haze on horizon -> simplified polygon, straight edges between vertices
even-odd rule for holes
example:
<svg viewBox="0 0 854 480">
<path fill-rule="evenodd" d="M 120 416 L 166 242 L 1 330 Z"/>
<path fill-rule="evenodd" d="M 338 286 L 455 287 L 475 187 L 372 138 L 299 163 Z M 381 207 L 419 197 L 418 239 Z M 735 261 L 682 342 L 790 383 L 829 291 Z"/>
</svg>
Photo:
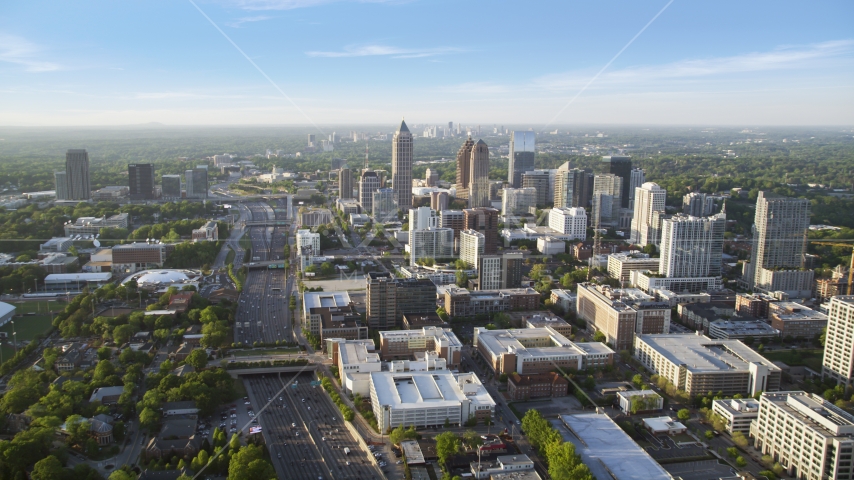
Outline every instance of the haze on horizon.
<svg viewBox="0 0 854 480">
<path fill-rule="evenodd" d="M 182 1 L 56 3 L 39 0 L 0 6 L 0 126 L 90 126 L 141 125 L 153 122 L 171 125 L 286 125 L 395 124 L 403 116 L 414 124 L 478 123 L 517 125 L 854 125 L 854 35 L 850 27 L 854 3 L 842 0 L 804 6 L 797 1 L 713 2 L 666 1 L 558 2 L 521 7 L 508 1 L 468 2 L 413 0 L 209 0 Z"/>
</svg>

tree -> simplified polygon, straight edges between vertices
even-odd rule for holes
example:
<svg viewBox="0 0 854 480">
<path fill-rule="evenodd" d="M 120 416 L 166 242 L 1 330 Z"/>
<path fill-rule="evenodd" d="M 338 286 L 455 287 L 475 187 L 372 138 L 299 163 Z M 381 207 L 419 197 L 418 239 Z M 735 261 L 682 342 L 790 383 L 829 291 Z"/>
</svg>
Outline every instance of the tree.
<svg viewBox="0 0 854 480">
<path fill-rule="evenodd" d="M 714 434 L 713 431 L 709 430 L 706 430 L 704 434 L 704 435 L 708 441 L 714 438 Z"/>
<path fill-rule="evenodd" d="M 83 445 L 89 437 L 91 423 L 83 418 L 82 416 L 74 414 L 70 416 L 66 419 L 65 428 L 69 435 L 68 440 L 70 444 Z"/>
<path fill-rule="evenodd" d="M 444 467 L 450 457 L 456 454 L 460 449 L 460 439 L 454 432 L 446 431 L 435 436 L 436 444 L 436 451 L 439 458 L 440 464 Z"/>
<path fill-rule="evenodd" d="M 50 455 L 35 463 L 31 476 L 32 480 L 53 480 L 61 478 L 64 472 L 64 469 L 60 461 L 54 455 Z"/>
<path fill-rule="evenodd" d="M 236 452 L 239 450 L 241 445 L 240 442 L 238 435 L 234 433 L 231 438 L 229 442 L 229 447 L 231 451 Z"/>
<path fill-rule="evenodd" d="M 546 456 L 549 466 L 548 470 L 551 477 L 555 479 L 593 480 L 593 477 L 588 467 L 581 462 L 581 458 L 575 451 L 575 446 L 570 442 L 566 442 L 556 441 L 548 445 L 546 449 Z"/>
<path fill-rule="evenodd" d="M 131 473 L 129 473 L 124 470 L 117 470 L 112 472 L 108 478 L 108 480 L 135 480 L 136 476 Z"/>
<path fill-rule="evenodd" d="M 272 480 L 276 478 L 276 474 L 272 465 L 265 460 L 262 448 L 254 445 L 247 445 L 232 456 L 228 469 L 228 480 Z"/>
<path fill-rule="evenodd" d="M 208 361 L 208 355 L 204 349 L 195 349 L 189 354 L 185 360 L 186 364 L 190 365 L 196 369 L 196 371 L 200 371 L 204 369 L 207 365 Z"/>
<path fill-rule="evenodd" d="M 690 410 L 682 408 L 684 409 L 680 409 L 677 413 L 677 418 L 678 416 L 679 420 L 684 422 L 691 418 Z"/>
<path fill-rule="evenodd" d="M 597 330 L 594 334 L 593 339 L 595 342 L 599 342 L 604 343 L 607 339 L 604 333 L 600 331 Z"/>
<path fill-rule="evenodd" d="M 112 350 L 108 347 L 102 347 L 97 350 L 97 355 L 100 361 L 101 360 L 107 360 L 111 358 L 112 354 Z"/>
<path fill-rule="evenodd" d="M 473 430 L 467 430 L 463 435 L 463 442 L 471 448 L 476 450 L 479 446 L 483 444 L 483 440 L 477 432 Z"/>
<path fill-rule="evenodd" d="M 738 447 L 742 448 L 746 448 L 748 444 L 748 440 L 745 437 L 743 433 L 739 432 L 734 432 L 731 436 L 733 441 Z"/>
<path fill-rule="evenodd" d="M 735 447 L 730 447 L 726 449 L 726 451 L 730 458 L 735 458 L 739 456 L 738 449 Z"/>
<path fill-rule="evenodd" d="M 139 417 L 140 424 L 141 426 L 150 430 L 156 425 L 159 420 L 159 415 L 152 408 L 146 407 L 140 412 Z"/>
<path fill-rule="evenodd" d="M 737 456 L 735 460 L 736 464 L 739 468 L 743 468 L 747 466 L 747 461 L 742 457 L 744 456 Z"/>
</svg>

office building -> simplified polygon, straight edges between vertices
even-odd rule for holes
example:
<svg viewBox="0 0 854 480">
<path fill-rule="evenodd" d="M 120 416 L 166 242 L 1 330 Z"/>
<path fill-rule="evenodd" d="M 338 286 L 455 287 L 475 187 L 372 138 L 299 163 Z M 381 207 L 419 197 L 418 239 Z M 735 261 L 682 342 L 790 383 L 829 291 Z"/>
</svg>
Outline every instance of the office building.
<svg viewBox="0 0 854 480">
<path fill-rule="evenodd" d="M 555 176 L 553 204 L 555 208 L 587 207 L 589 194 L 588 189 L 588 180 L 589 174 L 583 170 L 570 168 L 568 161 L 557 169 Z"/>
<path fill-rule="evenodd" d="M 550 327 L 498 330 L 488 330 L 482 327 L 474 327 L 473 345 L 497 377 L 502 373 L 536 374 L 545 373 L 558 368 L 564 371 L 603 367 L 613 364 L 615 352 L 603 343 L 595 342 L 574 343 Z"/>
<path fill-rule="evenodd" d="M 654 294 L 658 291 L 682 292 L 697 293 L 722 290 L 723 288 L 722 277 L 718 276 L 710 277 L 663 277 L 656 273 L 645 271 L 636 270 L 630 272 L 629 279 L 630 284 L 646 293 Z"/>
<path fill-rule="evenodd" d="M 91 196 L 89 165 L 88 152 L 84 149 L 68 149 L 66 155 L 66 166 L 67 200 L 86 201 L 90 200 Z"/>
<path fill-rule="evenodd" d="M 479 140 L 472 148 L 470 165 L 469 186 L 469 200 L 468 204 L 469 208 L 490 207 L 490 186 L 488 177 L 489 171 L 489 151 L 486 144 L 483 140 Z"/>
<path fill-rule="evenodd" d="M 69 195 L 68 186 L 67 175 L 65 171 L 58 171 L 54 172 L 55 182 L 55 186 L 56 198 L 58 201 L 65 200 L 69 200 Z"/>
<path fill-rule="evenodd" d="M 522 188 L 533 188 L 537 191 L 536 200 L 536 204 L 539 206 L 545 206 L 553 200 L 553 198 L 550 180 L 550 174 L 548 170 L 532 170 L 522 173 Z"/>
<path fill-rule="evenodd" d="M 503 258 L 499 255 L 482 255 L 477 258 L 476 268 L 478 272 L 477 285 L 477 289 L 482 290 L 497 290 L 503 288 L 502 282 L 503 278 L 502 270 L 503 264 Z"/>
<path fill-rule="evenodd" d="M 359 199 L 363 214 L 371 214 L 373 210 L 373 195 L 380 187 L 380 182 L 379 177 L 375 171 L 369 170 L 365 170 L 361 175 L 359 183 Z"/>
<path fill-rule="evenodd" d="M 631 170 L 631 175 L 629 185 L 629 200 L 627 208 L 633 211 L 635 198 L 636 188 L 641 187 L 645 182 L 645 171 L 639 168 L 635 168 Z"/>
<path fill-rule="evenodd" d="M 566 253 L 566 241 L 557 237 L 551 236 L 541 236 L 537 238 L 537 251 L 544 255 L 554 255 Z"/>
<path fill-rule="evenodd" d="M 690 396 L 703 395 L 710 391 L 731 395 L 739 394 L 753 396 L 760 392 L 779 391 L 782 373 L 781 369 L 738 340 L 716 340 L 702 335 L 668 334 L 653 335 L 637 334 L 634 340 L 634 355 L 646 368 L 664 378 L 677 388 L 684 391 Z"/>
<path fill-rule="evenodd" d="M 162 184 L 162 197 L 165 199 L 181 199 L 182 181 L 180 175 L 175 175 L 169 174 L 161 176 Z"/>
<path fill-rule="evenodd" d="M 599 167 L 601 173 L 618 175 L 622 180 L 620 197 L 621 201 L 617 208 L 628 208 L 631 195 L 629 191 L 631 185 L 632 173 L 632 165 L 631 158 L 627 156 L 604 156 Z"/>
<path fill-rule="evenodd" d="M 501 289 L 515 289 L 520 288 L 523 274 L 524 254 L 523 252 L 507 252 L 502 255 L 503 261 Z"/>
<path fill-rule="evenodd" d="M 549 227 L 565 235 L 570 235 L 572 240 L 586 240 L 587 218 L 586 212 L 582 207 L 562 208 L 555 207 L 550 210 L 549 217 Z"/>
<path fill-rule="evenodd" d="M 530 187 L 517 189 L 511 188 L 507 188 L 503 189 L 502 204 L 502 215 L 507 216 L 530 215 L 532 207 L 536 207 L 537 193 L 536 189 Z"/>
<path fill-rule="evenodd" d="M 395 315 L 396 321 L 399 325 L 405 315 L 424 314 L 435 314 L 436 310 L 437 288 L 435 284 L 429 279 L 417 278 L 408 278 L 404 279 L 396 279 L 396 294 L 397 304 L 395 308 Z"/>
<path fill-rule="evenodd" d="M 813 339 L 822 334 L 828 323 L 828 316 L 824 314 L 797 303 L 786 301 L 782 301 L 769 304 L 767 317 L 770 321 L 771 326 L 779 331 L 782 338 L 791 337 L 796 339 L 807 340 Z"/>
<path fill-rule="evenodd" d="M 186 197 L 189 198 L 206 198 L 208 191 L 208 173 L 206 168 L 194 168 L 185 171 Z"/>
<path fill-rule="evenodd" d="M 304 271 L 308 267 L 313 264 L 315 257 L 320 255 L 320 233 L 314 233 L 307 229 L 299 229 L 296 234 L 296 253 L 300 260 L 300 270 Z"/>
<path fill-rule="evenodd" d="M 637 244 L 643 246 L 650 244 L 657 245 L 660 238 L 655 238 L 652 232 L 653 220 L 653 212 L 665 212 L 666 190 L 655 183 L 651 182 L 647 182 L 636 189 L 633 215 L 631 223 L 631 235 L 630 240 L 633 244 Z"/>
<path fill-rule="evenodd" d="M 642 334 L 659 334 L 669 332 L 671 312 L 671 306 L 667 303 L 655 301 L 654 298 L 636 289 L 613 289 L 607 286 L 601 286 L 588 283 L 578 284 L 576 309 L 578 317 L 586 321 L 588 327 L 603 332 L 608 343 L 618 350 L 631 350 L 634 335 Z"/>
<path fill-rule="evenodd" d="M 557 305 L 565 311 L 563 312 L 574 312 L 576 309 L 577 296 L 569 290 L 563 289 L 552 289 L 550 295 L 551 300 L 553 305 Z"/>
<path fill-rule="evenodd" d="M 484 254 L 496 254 L 498 250 L 498 234 L 499 212 L 497 209 L 486 207 L 470 209 L 463 210 L 464 221 L 463 230 L 475 230 L 481 232 L 484 236 Z"/>
<path fill-rule="evenodd" d="M 370 398 L 380 431 L 392 430 L 399 425 L 421 427 L 438 426 L 446 424 L 461 426 L 471 418 L 476 418 L 481 421 L 491 418 L 496 404 L 474 373 L 464 373 L 456 374 L 448 370 L 435 370 L 433 371 L 401 372 L 371 372 Z"/>
<path fill-rule="evenodd" d="M 449 196 L 448 192 L 442 191 L 438 191 L 436 192 L 430 192 L 430 208 L 438 212 L 448 209 L 449 201 Z"/>
<path fill-rule="evenodd" d="M 473 230 L 463 230 L 460 235 L 460 259 L 476 269 L 478 258 L 484 255 L 485 237 L 483 233 Z"/>
<path fill-rule="evenodd" d="M 787 198 L 768 192 L 760 191 L 757 199 L 753 232 L 753 245 L 749 270 L 753 272 L 752 288 L 765 293 L 783 291 L 792 297 L 812 297 L 813 271 L 802 269 L 806 250 L 806 235 L 810 220 L 810 200 L 803 198 Z"/>
<path fill-rule="evenodd" d="M 128 196 L 129 194 L 129 187 L 125 186 L 106 186 L 92 192 L 92 200 L 97 201 L 108 201 L 115 202 Z"/>
<path fill-rule="evenodd" d="M 465 227 L 465 217 L 463 211 L 459 210 L 449 210 L 445 210 L 439 211 L 439 226 L 442 228 L 451 228 L 454 232 L 455 241 L 459 241 L 460 233 Z"/>
<path fill-rule="evenodd" d="M 381 371 L 381 363 L 379 355 L 375 350 L 374 340 L 364 339 L 359 340 L 329 337 L 324 340 L 326 348 L 326 354 L 338 368 L 339 380 L 346 393 L 366 396 L 370 395 L 370 378 L 369 373 Z"/>
<path fill-rule="evenodd" d="M 380 352 L 384 361 L 388 361 L 412 358 L 413 354 L 418 353 L 431 352 L 436 354 L 440 358 L 444 359 L 448 368 L 456 369 L 461 365 L 462 343 L 450 328 L 430 327 L 425 327 L 420 329 L 408 330 L 380 331 L 379 336 Z"/>
<path fill-rule="evenodd" d="M 345 333 L 343 328 L 338 328 L 336 332 L 328 331 L 326 338 L 342 338 L 354 340 L 367 338 L 367 329 L 355 320 L 361 319 L 353 307 L 353 303 L 346 291 L 340 292 L 303 292 L 303 327 L 319 338 L 323 337 L 324 320 L 326 325 L 331 331 L 348 323 L 355 327 L 353 332 Z"/>
<path fill-rule="evenodd" d="M 646 271 L 657 272 L 660 262 L 660 258 L 651 258 L 649 254 L 641 253 L 637 251 L 618 253 L 608 255 L 608 262 L 607 267 L 609 275 L 622 283 L 630 282 L 630 275 L 632 271 Z"/>
<path fill-rule="evenodd" d="M 155 173 L 154 164 L 128 164 L 129 192 L 130 200 L 149 200 L 155 198 Z"/>
<path fill-rule="evenodd" d="M 760 405 L 758 400 L 749 398 L 745 399 L 732 399 L 714 400 L 712 403 L 712 411 L 716 414 L 723 418 L 726 423 L 725 431 L 731 435 L 736 432 L 748 435 L 750 430 L 750 426 L 752 421 L 758 418 Z"/>
<path fill-rule="evenodd" d="M 384 329 L 396 326 L 397 310 L 397 283 L 394 276 L 385 272 L 369 272 L 366 279 L 367 295 L 366 299 L 367 309 L 367 317 L 368 326 L 373 329 Z"/>
<path fill-rule="evenodd" d="M 460 148 L 457 155 L 456 172 L 456 198 L 465 199 L 469 199 L 469 189 L 471 181 L 471 157 L 474 144 L 473 140 L 470 135 Z"/>
<path fill-rule="evenodd" d="M 598 174 L 593 176 L 592 195 L 592 226 L 609 227 L 615 228 L 619 226 L 620 215 L 620 207 L 622 191 L 622 178 L 613 174 Z"/>
<path fill-rule="evenodd" d="M 683 214 L 699 217 L 711 215 L 715 209 L 714 197 L 698 192 L 692 192 L 683 196 Z"/>
<path fill-rule="evenodd" d="M 316 142 L 316 138 L 315 134 L 308 134 L 307 137 L 307 147 L 312 148 L 314 147 Z"/>
<path fill-rule="evenodd" d="M 100 217 L 79 217 L 73 223 L 69 222 L 64 225 L 65 236 L 82 235 L 97 235 L 101 233 L 101 229 L 122 228 L 127 229 L 129 225 L 129 213 L 122 213 L 108 217 L 104 216 Z"/>
<path fill-rule="evenodd" d="M 653 390 L 630 390 L 628 391 L 617 391 L 617 398 L 620 410 L 626 414 L 650 413 L 663 409 L 663 398 Z"/>
<path fill-rule="evenodd" d="M 471 317 L 480 314 L 489 314 L 514 310 L 534 310 L 539 307 L 540 297 L 538 292 L 532 288 L 519 288 L 496 290 L 486 290 L 470 291 L 464 288 L 452 287 L 445 290 L 445 310 L 451 316 Z"/>
<path fill-rule="evenodd" d="M 192 230 L 192 235 L 191 237 L 194 242 L 203 241 L 218 241 L 218 224 L 214 221 L 208 221 L 199 228 Z"/>
<path fill-rule="evenodd" d="M 428 168 L 425 173 L 425 183 L 427 187 L 437 187 L 439 182 L 439 172 Z"/>
<path fill-rule="evenodd" d="M 567 379 L 557 372 L 550 372 L 537 374 L 521 375 L 515 372 L 508 375 L 507 388 L 507 393 L 511 400 L 518 401 L 525 401 L 535 398 L 551 397 L 555 398 L 567 396 L 569 383 Z"/>
<path fill-rule="evenodd" d="M 169 253 L 173 252 L 175 247 L 173 244 L 147 243 L 133 243 L 117 245 L 112 248 L 112 264 L 111 268 L 113 273 L 134 273 L 149 269 L 162 268 Z"/>
<path fill-rule="evenodd" d="M 758 319 L 734 317 L 730 319 L 720 319 L 709 322 L 707 333 L 709 337 L 716 339 L 737 339 L 742 340 L 749 337 L 761 342 L 770 339 L 780 339 L 780 331 L 771 326 L 763 320 Z"/>
<path fill-rule="evenodd" d="M 726 216 L 724 212 L 710 217 L 700 217 L 684 215 L 674 215 L 662 221 L 662 229 L 661 240 L 659 244 L 660 256 L 660 265 L 657 272 L 668 277 L 685 278 L 721 276 L 724 235 L 726 226 Z"/>
<path fill-rule="evenodd" d="M 759 413 L 757 419 L 750 423 L 750 437 L 755 438 L 754 447 L 764 455 L 770 456 L 783 467 L 787 475 L 793 478 L 808 480 L 837 479 L 850 479 L 853 473 L 850 458 L 854 445 L 854 416 L 818 395 L 800 391 L 765 393 L 759 398 Z"/>
<path fill-rule="evenodd" d="M 402 121 L 392 140 L 392 187 L 395 197 L 396 207 L 401 209 L 408 210 L 412 205 L 412 172 L 413 150 L 413 137 L 404 121 Z"/>
<path fill-rule="evenodd" d="M 339 199 L 349 199 L 353 198 L 353 185 L 352 170 L 346 167 L 339 169 Z"/>
<path fill-rule="evenodd" d="M 397 202 L 398 195 L 393 189 L 387 188 L 380 188 L 373 193 L 372 206 L 372 217 L 374 222 L 382 224 L 395 222 L 398 221 L 398 215 L 399 205 Z"/>
<path fill-rule="evenodd" d="M 522 188 L 522 173 L 533 170 L 535 166 L 535 133 L 532 131 L 513 131 L 511 135 L 509 150 L 508 181 L 511 188 Z"/>
<path fill-rule="evenodd" d="M 822 378 L 832 380 L 846 388 L 854 385 L 854 340 L 850 332 L 854 327 L 854 296 L 833 296 L 828 306 L 828 320 L 824 351 Z"/>
<path fill-rule="evenodd" d="M 432 227 L 423 229 L 413 230 L 409 232 L 410 267 L 416 265 L 419 259 L 425 258 L 438 259 L 445 259 L 453 257 L 454 247 L 453 230 L 445 228 L 436 228 Z"/>
</svg>

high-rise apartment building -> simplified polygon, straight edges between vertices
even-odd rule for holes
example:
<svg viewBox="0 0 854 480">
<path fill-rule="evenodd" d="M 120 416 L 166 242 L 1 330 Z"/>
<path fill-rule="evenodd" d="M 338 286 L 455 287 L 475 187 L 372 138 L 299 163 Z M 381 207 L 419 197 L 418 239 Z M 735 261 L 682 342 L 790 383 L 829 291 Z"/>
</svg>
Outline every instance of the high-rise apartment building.
<svg viewBox="0 0 854 480">
<path fill-rule="evenodd" d="M 460 210 L 446 210 L 448 209 L 439 212 L 439 226 L 442 228 L 451 228 L 454 232 L 455 241 L 458 242 L 460 237 L 460 233 L 464 228 L 464 213 Z"/>
<path fill-rule="evenodd" d="M 54 173 L 55 179 L 55 191 L 57 200 L 68 200 L 69 193 L 68 192 L 68 188 L 67 175 L 65 171 L 58 171 Z"/>
<path fill-rule="evenodd" d="M 456 198 L 463 199 L 469 199 L 468 192 L 471 181 L 471 155 L 474 144 L 473 139 L 469 136 L 460 148 L 457 155 L 456 172 Z"/>
<path fill-rule="evenodd" d="M 434 187 L 438 186 L 439 180 L 439 172 L 428 168 L 425 173 L 425 182 L 427 187 Z"/>
<path fill-rule="evenodd" d="M 520 252 L 509 252 L 503 254 L 503 263 L 501 289 L 512 289 L 521 287 L 522 276 L 524 263 L 524 253 Z"/>
<path fill-rule="evenodd" d="M 592 195 L 592 218 L 591 225 L 603 227 L 617 227 L 619 224 L 619 205 L 621 204 L 622 186 L 622 178 L 614 174 L 597 174 L 593 176 Z"/>
<path fill-rule="evenodd" d="M 363 214 L 371 214 L 373 210 L 373 195 L 380 187 L 380 182 L 379 177 L 375 171 L 369 170 L 365 170 L 361 175 L 359 183 L 359 199 Z"/>
<path fill-rule="evenodd" d="M 602 332 L 607 338 L 607 342 L 617 350 L 631 350 L 635 334 L 661 334 L 669 332 L 671 311 L 670 303 L 658 302 L 652 297 L 637 289 L 618 289 L 586 283 L 578 284 L 578 297 L 576 307 L 578 317 L 586 321 L 589 327 Z"/>
<path fill-rule="evenodd" d="M 589 194 L 588 189 L 588 178 L 590 174 L 580 169 L 574 169 L 569 167 L 569 161 L 558 167 L 555 177 L 553 202 L 555 208 L 570 207 L 587 207 Z"/>
<path fill-rule="evenodd" d="M 66 155 L 66 168 L 67 200 L 76 200 L 87 201 L 91 199 L 91 195 L 88 152 L 84 149 L 68 149 Z"/>
<path fill-rule="evenodd" d="M 522 173 L 533 170 L 535 166 L 535 133 L 532 131 L 513 131 L 511 135 L 509 151 L 508 182 L 512 188 L 518 188 L 522 187 Z"/>
<path fill-rule="evenodd" d="M 657 184 L 652 182 L 646 182 L 642 186 L 637 188 L 635 193 L 634 208 L 634 212 L 631 224 L 631 235 L 630 240 L 632 243 L 644 246 L 651 244 L 657 245 L 660 239 L 655 237 L 652 233 L 653 221 L 653 212 L 665 212 L 666 190 L 661 187 Z"/>
<path fill-rule="evenodd" d="M 634 206 L 635 194 L 636 188 L 641 187 L 645 182 L 645 171 L 639 168 L 635 168 L 631 170 L 631 171 L 628 208 L 633 210 Z"/>
<path fill-rule="evenodd" d="M 420 258 L 445 259 L 453 257 L 454 245 L 453 230 L 448 228 L 441 228 L 431 227 L 426 229 L 410 230 L 409 235 L 410 257 L 410 265 L 415 266 Z"/>
<path fill-rule="evenodd" d="M 548 170 L 533 170 L 522 173 L 522 188 L 534 188 L 537 193 L 537 206 L 544 206 L 553 200 L 553 196 L 550 195 L 551 190 L 550 181 L 550 174 Z"/>
<path fill-rule="evenodd" d="M 398 196 L 394 189 L 386 188 L 380 188 L 373 193 L 372 206 L 372 216 L 375 222 L 380 223 L 389 223 L 397 221 L 399 207 L 397 200 Z"/>
<path fill-rule="evenodd" d="M 180 175 L 168 174 L 170 175 L 162 175 L 161 179 L 162 187 L 162 197 L 168 199 L 177 199 L 181 198 L 182 179 Z"/>
<path fill-rule="evenodd" d="M 490 206 L 490 186 L 488 177 L 489 169 L 489 152 L 487 144 L 483 140 L 479 140 L 472 148 L 470 165 L 469 186 L 469 200 L 468 204 L 469 208 L 486 207 Z"/>
<path fill-rule="evenodd" d="M 503 263 L 501 255 L 482 255 L 477 258 L 476 267 L 478 272 L 478 290 L 497 290 L 502 288 L 502 273 Z"/>
<path fill-rule="evenodd" d="M 749 283 L 754 289 L 767 293 L 778 291 L 784 291 L 792 297 L 812 296 L 813 272 L 803 268 L 806 249 L 806 237 L 810 219 L 810 200 L 803 198 L 787 198 L 770 192 L 760 191 L 757 199 L 753 232 L 753 244 L 750 268 L 753 280 Z"/>
<path fill-rule="evenodd" d="M 367 289 L 366 298 L 367 310 L 366 317 L 369 328 L 375 328 L 384 329 L 396 326 L 397 290 L 397 283 L 395 278 L 392 274 L 385 272 L 369 272 L 366 279 L 366 285 Z"/>
<path fill-rule="evenodd" d="M 312 265 L 315 257 L 320 255 L 320 233 L 314 233 L 307 229 L 299 229 L 296 234 L 296 250 L 300 260 L 300 269 L 304 271 L 308 266 Z"/>
<path fill-rule="evenodd" d="M 828 316 L 822 372 L 822 377 L 831 379 L 846 388 L 854 385 L 854 339 L 851 334 L 854 329 L 854 296 L 847 295 L 831 297 L 828 309 Z"/>
<path fill-rule="evenodd" d="M 129 195 L 131 200 L 147 200 L 155 198 L 155 173 L 154 164 L 128 164 L 129 190 Z"/>
<path fill-rule="evenodd" d="M 484 255 L 485 237 L 483 233 L 473 230 L 463 230 L 460 234 L 460 259 L 470 265 L 472 267 L 476 269 L 478 258 Z"/>
<path fill-rule="evenodd" d="M 572 208 L 554 208 L 549 211 L 549 227 L 563 234 L 572 236 L 572 239 L 586 240 L 587 218 L 586 212 L 583 208 L 577 207 Z"/>
<path fill-rule="evenodd" d="M 604 156 L 599 167 L 600 173 L 613 174 L 618 176 L 622 179 L 621 200 L 621 204 L 617 206 L 623 208 L 628 208 L 629 202 L 631 195 L 629 191 L 631 185 L 632 169 L 632 165 L 631 158 L 627 156 Z"/>
<path fill-rule="evenodd" d="M 430 202 L 431 200 L 430 208 L 438 212 L 440 212 L 447 209 L 449 204 L 449 196 L 447 192 L 442 191 L 440 192 L 430 192 Z"/>
<path fill-rule="evenodd" d="M 395 194 L 395 200 L 399 209 L 408 210 L 412 205 L 412 173 L 413 151 L 413 137 L 404 121 L 402 121 L 392 140 L 392 188 Z"/>
<path fill-rule="evenodd" d="M 720 276 L 723 250 L 723 243 L 726 224 L 726 215 L 722 213 L 709 217 L 699 217 L 683 215 L 674 215 L 662 220 L 662 232 L 659 246 L 661 251 L 658 273 L 668 277 L 689 278 Z"/>
<path fill-rule="evenodd" d="M 350 168 L 344 167 L 339 170 L 339 198 L 343 200 L 346 199 L 353 199 L 353 182 L 352 171 Z"/>
<path fill-rule="evenodd" d="M 532 207 L 536 207 L 537 195 L 536 188 L 507 188 L 503 189 L 502 204 L 502 215 L 508 216 L 523 215 L 528 215 Z"/>
<path fill-rule="evenodd" d="M 499 212 L 496 208 L 482 207 L 481 208 L 467 209 L 463 211 L 464 221 L 463 230 L 475 230 L 483 233 L 485 238 L 484 245 L 484 254 L 496 254 L 498 250 L 498 234 Z"/>
<path fill-rule="evenodd" d="M 438 227 L 438 217 L 437 212 L 430 208 L 425 206 L 409 209 L 409 231 Z"/>
</svg>

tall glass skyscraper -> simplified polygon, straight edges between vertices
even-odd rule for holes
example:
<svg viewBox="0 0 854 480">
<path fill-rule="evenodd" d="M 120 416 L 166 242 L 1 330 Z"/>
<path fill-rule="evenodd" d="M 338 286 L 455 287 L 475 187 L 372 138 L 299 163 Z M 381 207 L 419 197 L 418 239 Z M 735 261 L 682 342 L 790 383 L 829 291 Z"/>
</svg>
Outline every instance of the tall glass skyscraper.
<svg viewBox="0 0 854 480">
<path fill-rule="evenodd" d="M 522 173 L 529 171 L 534 170 L 535 150 L 535 133 L 532 131 L 514 131 L 511 136 L 509 152 L 508 182 L 512 188 L 522 188 Z"/>
<path fill-rule="evenodd" d="M 628 208 L 632 197 L 630 193 L 632 182 L 632 168 L 631 157 L 625 156 L 603 156 L 601 165 L 598 173 L 613 174 L 622 178 L 621 207 Z"/>
<path fill-rule="evenodd" d="M 66 155 L 66 170 L 67 194 L 68 200 L 91 200 L 88 152 L 84 149 L 68 149 Z"/>
<path fill-rule="evenodd" d="M 413 150 L 413 137 L 404 121 L 402 121 L 398 130 L 394 135 L 392 143 L 392 187 L 394 191 L 395 199 L 399 208 L 407 210 L 412 206 L 412 172 Z"/>
</svg>

